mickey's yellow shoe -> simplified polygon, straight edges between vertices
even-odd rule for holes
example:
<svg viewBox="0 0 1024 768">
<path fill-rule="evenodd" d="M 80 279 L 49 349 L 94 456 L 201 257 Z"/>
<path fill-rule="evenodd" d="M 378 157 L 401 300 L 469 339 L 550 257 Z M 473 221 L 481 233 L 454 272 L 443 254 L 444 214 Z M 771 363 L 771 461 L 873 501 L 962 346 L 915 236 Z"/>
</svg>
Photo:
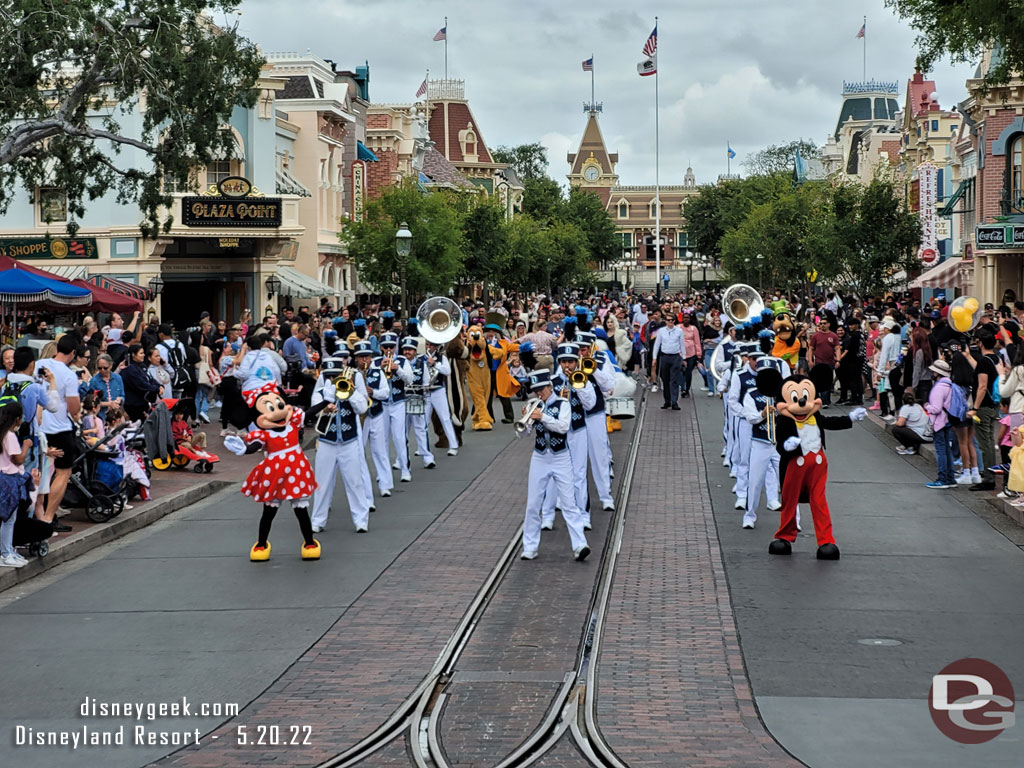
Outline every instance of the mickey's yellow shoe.
<svg viewBox="0 0 1024 768">
<path fill-rule="evenodd" d="M 271 545 L 268 540 L 265 547 L 259 546 L 258 542 L 254 544 L 250 552 L 250 560 L 254 562 L 269 560 L 271 552 Z"/>
<path fill-rule="evenodd" d="M 622 422 L 616 419 L 612 418 L 610 420 L 610 425 L 613 431 L 620 431 L 622 428 Z"/>
<path fill-rule="evenodd" d="M 321 553 L 321 546 L 318 540 L 314 540 L 314 545 L 303 545 L 301 552 L 301 556 L 303 560 L 313 560 L 320 559 Z"/>
</svg>

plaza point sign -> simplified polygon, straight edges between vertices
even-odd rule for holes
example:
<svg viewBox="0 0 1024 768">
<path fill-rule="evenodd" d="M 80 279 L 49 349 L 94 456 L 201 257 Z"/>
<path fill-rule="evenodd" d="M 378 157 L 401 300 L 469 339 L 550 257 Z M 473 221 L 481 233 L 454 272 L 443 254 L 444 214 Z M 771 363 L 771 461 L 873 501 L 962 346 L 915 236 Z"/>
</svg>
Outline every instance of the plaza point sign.
<svg viewBox="0 0 1024 768">
<path fill-rule="evenodd" d="M 182 202 L 182 218 L 184 226 L 195 227 L 245 227 L 276 228 L 281 226 L 282 221 L 281 198 L 250 198 L 238 199 L 220 196 L 210 197 L 183 197 Z"/>
</svg>

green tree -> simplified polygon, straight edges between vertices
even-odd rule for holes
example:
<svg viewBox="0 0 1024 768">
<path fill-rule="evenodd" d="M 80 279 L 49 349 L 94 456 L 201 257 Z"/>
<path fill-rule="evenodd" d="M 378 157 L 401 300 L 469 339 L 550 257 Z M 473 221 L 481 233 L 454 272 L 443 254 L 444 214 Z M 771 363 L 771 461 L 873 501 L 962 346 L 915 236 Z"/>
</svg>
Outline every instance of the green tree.
<svg viewBox="0 0 1024 768">
<path fill-rule="evenodd" d="M 543 144 L 537 143 L 525 144 L 512 147 L 500 146 L 490 152 L 496 162 L 509 164 L 521 180 L 545 178 L 548 166 L 547 151 Z"/>
<path fill-rule="evenodd" d="M 600 198 L 592 192 L 572 187 L 562 210 L 564 220 L 573 224 L 579 229 L 586 241 L 586 248 L 590 261 L 593 265 L 603 267 L 621 255 L 621 241 L 618 236 L 615 224 Z"/>
<path fill-rule="evenodd" d="M 406 287 L 411 297 L 447 292 L 464 273 L 464 256 L 463 217 L 453 193 L 442 191 L 424 194 L 411 180 L 401 185 L 385 189 L 381 196 L 367 205 L 363 221 L 348 223 L 340 236 L 356 265 L 361 280 L 377 292 L 394 293 L 399 284 L 399 267 L 395 245 L 395 235 L 401 223 L 405 222 L 412 234 L 412 248 L 406 268 Z"/>
<path fill-rule="evenodd" d="M 918 64 L 923 71 L 929 71 L 935 62 L 948 54 L 954 62 L 972 62 L 978 59 L 986 47 L 992 46 L 994 50 L 992 65 L 986 75 L 986 81 L 991 84 L 1005 83 L 1014 72 L 1024 72 L 1024 2 L 1020 0 L 886 0 L 886 5 L 891 7 L 919 33 L 916 41 L 919 49 Z"/>
<path fill-rule="evenodd" d="M 791 189 L 792 183 L 788 173 L 781 172 L 766 176 L 755 176 L 739 180 L 729 180 L 713 185 L 707 185 L 701 188 L 700 194 L 690 200 L 686 207 L 687 230 L 691 247 L 700 253 L 717 259 L 723 256 L 721 241 L 725 234 L 741 225 L 754 207 L 773 201 Z"/>
<path fill-rule="evenodd" d="M 507 247 L 507 234 L 504 224 L 505 219 L 502 207 L 493 198 L 476 201 L 463 220 L 463 231 L 465 242 L 465 259 L 464 268 L 466 276 L 472 280 L 482 282 L 487 287 L 499 284 L 500 264 L 503 254 Z"/>
<path fill-rule="evenodd" d="M 524 180 L 524 188 L 522 212 L 533 217 L 541 222 L 550 223 L 562 216 L 563 194 L 561 186 L 554 180 L 546 176 L 532 177 Z"/>
<path fill-rule="evenodd" d="M 921 266 L 916 256 L 921 237 L 919 215 L 907 210 L 890 181 L 877 179 L 864 189 L 860 201 L 854 244 L 845 261 L 848 284 L 863 296 L 895 288 L 913 270 Z"/>
<path fill-rule="evenodd" d="M 233 140 L 222 128 L 236 106 L 254 104 L 254 87 L 264 60 L 255 45 L 238 34 L 237 26 L 216 27 L 207 13 L 234 14 L 236 0 L 134 0 L 128 4 L 99 0 L 16 0 L 0 9 L 0 36 L 5 41 L 0 58 L 0 213 L 8 209 L 18 182 L 33 195 L 37 186 L 62 187 L 67 194 L 70 231 L 75 232 L 87 202 L 114 190 L 120 203 L 137 202 L 144 213 L 143 229 L 151 234 L 172 224 L 168 218 L 160 219 L 159 209 L 171 202 L 161 189 L 164 177 L 185 184 L 194 167 L 231 151 Z"/>
<path fill-rule="evenodd" d="M 783 144 L 771 145 L 757 152 L 748 155 L 742 164 L 750 176 L 769 176 L 782 173 L 792 173 L 794 165 L 796 152 L 799 151 L 802 157 L 806 159 L 820 159 L 821 151 L 814 142 L 802 139 Z"/>
</svg>

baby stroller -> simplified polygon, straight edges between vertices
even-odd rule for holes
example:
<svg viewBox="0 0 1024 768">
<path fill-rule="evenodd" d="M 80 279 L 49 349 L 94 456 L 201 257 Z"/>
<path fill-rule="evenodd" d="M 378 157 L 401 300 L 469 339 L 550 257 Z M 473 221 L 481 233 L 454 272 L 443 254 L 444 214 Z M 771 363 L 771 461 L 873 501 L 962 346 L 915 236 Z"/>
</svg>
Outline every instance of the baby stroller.
<svg viewBox="0 0 1024 768">
<path fill-rule="evenodd" d="M 87 444 L 80 435 L 76 435 L 81 452 L 73 464 L 66 492 L 62 503 L 69 508 L 84 508 L 87 517 L 94 522 L 105 522 L 121 513 L 127 501 L 123 478 L 119 467 L 112 462 L 104 460 L 109 451 L 108 446 L 127 425 L 122 424 L 105 435 L 103 439 L 92 445 Z"/>
<path fill-rule="evenodd" d="M 28 516 L 28 504 L 23 507 L 19 508 L 13 534 L 13 546 L 26 548 L 29 555 L 42 557 L 49 553 L 48 539 L 53 535 L 52 525 Z"/>
</svg>

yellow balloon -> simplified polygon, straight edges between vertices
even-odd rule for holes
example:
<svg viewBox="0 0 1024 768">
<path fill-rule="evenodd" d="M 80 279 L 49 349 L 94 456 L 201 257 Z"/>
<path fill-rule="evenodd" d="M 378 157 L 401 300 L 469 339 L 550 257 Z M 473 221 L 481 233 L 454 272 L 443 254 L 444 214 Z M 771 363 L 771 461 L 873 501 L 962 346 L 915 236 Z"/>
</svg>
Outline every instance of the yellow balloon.
<svg viewBox="0 0 1024 768">
<path fill-rule="evenodd" d="M 952 324 L 954 329 L 959 332 L 965 332 L 971 329 L 972 313 L 968 312 L 965 306 L 961 305 L 952 309 L 950 313 L 952 320 Z"/>
<path fill-rule="evenodd" d="M 973 297 L 968 297 L 963 304 L 964 308 L 972 315 L 977 311 L 979 307 L 979 303 L 977 299 Z"/>
</svg>

